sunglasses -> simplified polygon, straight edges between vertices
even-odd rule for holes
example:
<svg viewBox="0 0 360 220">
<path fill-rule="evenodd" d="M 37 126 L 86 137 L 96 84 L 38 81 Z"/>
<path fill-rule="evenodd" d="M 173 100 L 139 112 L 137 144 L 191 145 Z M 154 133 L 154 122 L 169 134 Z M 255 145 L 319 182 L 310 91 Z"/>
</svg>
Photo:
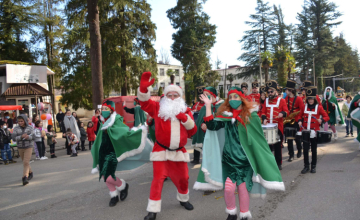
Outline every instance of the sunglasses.
<svg viewBox="0 0 360 220">
<path fill-rule="evenodd" d="M 268 93 L 272 94 L 273 93 L 276 91 L 268 91 Z"/>
</svg>

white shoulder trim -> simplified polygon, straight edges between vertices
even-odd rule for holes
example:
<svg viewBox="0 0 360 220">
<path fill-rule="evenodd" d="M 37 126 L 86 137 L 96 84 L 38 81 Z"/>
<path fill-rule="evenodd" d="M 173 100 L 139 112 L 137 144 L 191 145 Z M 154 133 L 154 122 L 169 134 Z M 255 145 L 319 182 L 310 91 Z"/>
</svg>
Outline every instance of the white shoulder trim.
<svg viewBox="0 0 360 220">
<path fill-rule="evenodd" d="M 227 116 L 232 117 L 233 115 L 233 113 L 231 112 L 225 111 L 221 113 Z"/>
<path fill-rule="evenodd" d="M 101 129 L 101 130 L 105 130 L 112 126 L 114 124 L 117 113 L 114 111 L 111 115 L 107 121 L 106 121 Z"/>
</svg>

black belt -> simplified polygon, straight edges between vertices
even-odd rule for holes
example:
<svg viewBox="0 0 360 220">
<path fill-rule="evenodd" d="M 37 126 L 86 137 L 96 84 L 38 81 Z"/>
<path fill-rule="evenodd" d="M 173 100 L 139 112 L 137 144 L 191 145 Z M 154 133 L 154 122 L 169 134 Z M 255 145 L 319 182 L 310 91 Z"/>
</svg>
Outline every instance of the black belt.
<svg viewBox="0 0 360 220">
<path fill-rule="evenodd" d="M 182 147 L 175 149 L 169 149 L 171 148 L 164 146 L 166 145 L 163 145 L 157 141 L 156 141 L 158 145 L 167 150 L 172 151 L 176 151 L 181 149 L 184 147 Z"/>
</svg>

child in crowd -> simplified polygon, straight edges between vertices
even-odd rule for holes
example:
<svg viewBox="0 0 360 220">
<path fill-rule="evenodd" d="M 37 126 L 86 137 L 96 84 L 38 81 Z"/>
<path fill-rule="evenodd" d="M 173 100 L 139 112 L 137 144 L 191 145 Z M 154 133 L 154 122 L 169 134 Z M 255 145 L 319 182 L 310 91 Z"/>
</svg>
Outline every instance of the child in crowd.
<svg viewBox="0 0 360 220">
<path fill-rule="evenodd" d="M 7 123 L 3 122 L 5 121 L 0 121 L 0 125 L 1 129 L 0 128 L 1 136 L 1 142 L 3 146 L 3 148 L 1 151 L 1 155 L 5 165 L 7 165 L 10 163 L 15 163 L 17 162 L 12 159 L 11 149 L 10 147 L 11 135 L 8 129 L 7 128 Z M 6 157 L 7 154 L 7 159 Z"/>
<path fill-rule="evenodd" d="M 39 120 L 35 122 L 35 125 L 34 134 L 36 145 L 38 149 L 40 160 L 44 160 L 48 159 L 45 155 L 45 148 L 43 140 L 44 136 L 46 135 L 44 131 L 43 133 L 42 125 L 43 125 L 41 121 Z"/>
<path fill-rule="evenodd" d="M 94 125 L 92 121 L 90 121 L 89 123 L 88 121 L 87 129 L 88 130 L 86 130 L 89 143 L 89 150 L 91 150 L 91 147 L 94 142 L 96 137 L 95 132 L 96 127 L 94 127 Z"/>
<path fill-rule="evenodd" d="M 31 119 L 29 116 L 28 120 L 28 124 L 32 126 L 35 130 L 35 122 L 39 120 L 39 116 L 36 114 L 35 113 Z M 36 142 L 34 142 L 34 150 L 36 158 L 36 160 L 40 160 L 40 158 L 37 146 L 36 147 Z"/>
<path fill-rule="evenodd" d="M 79 128 L 80 132 L 81 138 L 80 136 L 81 144 L 81 149 L 82 151 L 86 151 L 85 146 L 85 142 L 87 137 L 87 133 L 84 127 L 84 123 L 82 122 L 80 122 L 80 127 L 79 125 L 80 129 Z"/>
<path fill-rule="evenodd" d="M 55 145 L 57 142 L 55 136 L 56 138 L 56 134 L 53 128 L 53 125 L 48 125 L 47 127 L 48 133 L 46 133 L 47 139 L 47 144 L 49 145 L 50 149 L 51 158 L 57 158 L 57 156 L 55 156 Z"/>
<path fill-rule="evenodd" d="M 66 132 L 67 137 L 68 141 L 70 147 L 71 145 L 72 155 L 69 157 L 76 157 L 77 155 L 77 153 L 76 148 L 79 142 L 78 137 L 74 134 L 72 132 L 70 128 L 68 128 Z"/>
</svg>

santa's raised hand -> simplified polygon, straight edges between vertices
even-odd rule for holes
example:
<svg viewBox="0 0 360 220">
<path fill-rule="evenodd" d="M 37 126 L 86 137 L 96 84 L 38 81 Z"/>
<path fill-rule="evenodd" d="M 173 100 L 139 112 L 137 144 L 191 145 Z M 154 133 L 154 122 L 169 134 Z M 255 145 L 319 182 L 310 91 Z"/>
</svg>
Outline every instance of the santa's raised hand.
<svg viewBox="0 0 360 220">
<path fill-rule="evenodd" d="M 152 85 L 153 85 L 153 84 L 155 80 L 155 79 L 150 80 L 151 76 L 151 72 L 144 72 L 141 77 L 140 84 L 140 92 L 143 93 L 147 93 L 148 91 L 148 89 L 147 88 Z"/>
</svg>

